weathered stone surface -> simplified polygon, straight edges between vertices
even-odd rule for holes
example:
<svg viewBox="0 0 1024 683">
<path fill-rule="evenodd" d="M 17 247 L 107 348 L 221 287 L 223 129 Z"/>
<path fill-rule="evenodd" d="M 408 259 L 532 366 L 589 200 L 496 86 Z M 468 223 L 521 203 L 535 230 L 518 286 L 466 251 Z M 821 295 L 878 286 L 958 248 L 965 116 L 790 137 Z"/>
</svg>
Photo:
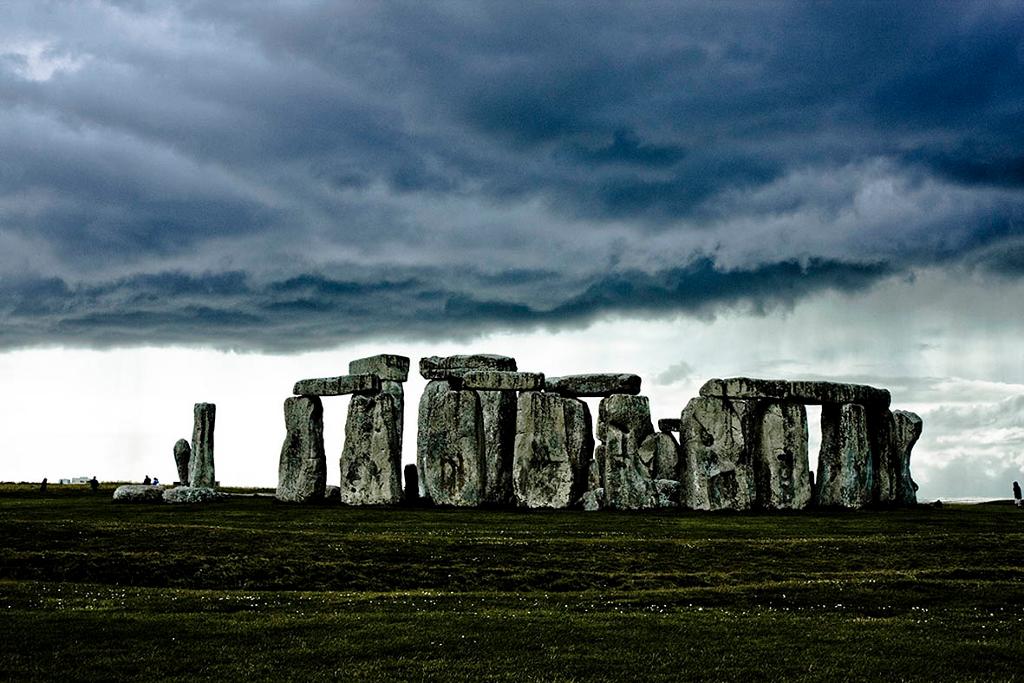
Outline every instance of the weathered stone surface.
<svg viewBox="0 0 1024 683">
<path fill-rule="evenodd" d="M 755 456 L 755 470 L 758 506 L 765 509 L 804 509 L 811 503 L 811 492 L 808 455 L 808 432 L 806 408 L 800 403 L 773 403 L 763 406 L 760 416 L 758 447 Z"/>
<path fill-rule="evenodd" d="M 183 487 L 168 488 L 163 491 L 163 502 L 173 504 L 187 504 L 212 502 L 227 499 L 228 495 L 217 491 L 212 488 L 206 487 Z"/>
<path fill-rule="evenodd" d="M 910 464 L 911 452 L 921 435 L 923 428 L 923 421 L 917 414 L 907 411 L 898 410 L 893 413 L 895 423 L 893 433 L 894 450 L 899 467 L 899 476 L 895 502 L 899 504 L 910 505 L 916 504 L 917 500 L 916 493 L 918 487 L 911 477 Z"/>
<path fill-rule="evenodd" d="M 190 487 L 214 487 L 216 483 L 214 457 L 214 435 L 216 408 L 215 404 L 203 403 L 195 403 L 194 408 L 194 427 L 192 441 L 192 454 L 189 461 L 189 471 L 188 482 Z"/>
<path fill-rule="evenodd" d="M 350 402 L 345 428 L 345 440 L 340 460 L 341 476 L 341 502 L 350 505 L 398 504 L 402 499 L 401 458 L 396 400 L 389 394 L 381 393 L 375 396 L 353 396 Z"/>
<path fill-rule="evenodd" d="M 398 440 L 398 446 L 400 453 L 403 447 L 404 431 L 404 416 L 405 408 L 403 384 L 401 382 L 389 380 L 382 380 L 381 385 L 381 392 L 392 396 L 395 400 L 395 407 L 397 423 Z"/>
<path fill-rule="evenodd" d="M 410 364 L 410 359 L 404 356 L 389 354 L 381 354 L 373 356 L 354 360 L 349 363 L 349 375 L 363 375 L 367 374 L 374 375 L 383 380 L 402 382 L 407 382 Z"/>
<path fill-rule="evenodd" d="M 741 510 L 750 509 L 754 503 L 756 492 L 751 452 L 752 446 L 751 407 L 748 401 L 735 401 L 709 397 L 699 397 L 690 400 L 681 415 L 680 444 L 684 457 L 682 505 L 691 509 L 710 510 L 728 509 Z"/>
<path fill-rule="evenodd" d="M 479 397 L 475 391 L 452 389 L 448 382 L 435 380 L 428 383 L 420 402 L 417 451 L 417 463 L 422 495 L 430 498 L 436 505 L 475 506 L 482 502 L 484 490 L 484 466 L 483 461 L 484 443 L 482 414 Z"/>
<path fill-rule="evenodd" d="M 641 385 L 641 378 L 634 374 L 591 373 L 547 378 L 545 385 L 546 391 L 572 397 L 606 397 L 615 394 L 623 394 L 634 395 L 639 394 Z"/>
<path fill-rule="evenodd" d="M 411 503 L 419 500 L 419 486 L 417 466 L 414 464 L 409 464 L 404 467 L 404 499 L 406 503 Z"/>
<path fill-rule="evenodd" d="M 161 486 L 143 485 L 123 485 L 114 490 L 113 497 L 113 502 L 130 503 L 162 503 L 164 490 Z"/>
<path fill-rule="evenodd" d="M 671 433 L 662 431 L 649 435 L 640 446 L 639 455 L 640 459 L 645 465 L 654 479 L 678 480 L 681 475 L 680 468 L 679 447 L 678 443 Z"/>
<path fill-rule="evenodd" d="M 179 482 L 183 484 L 189 481 L 189 463 L 191 456 L 191 447 L 189 443 L 186 439 L 179 439 L 175 444 L 173 450 L 177 473 Z"/>
<path fill-rule="evenodd" d="M 662 432 L 680 432 L 681 428 L 681 421 L 678 419 L 659 419 L 657 423 L 658 430 Z"/>
<path fill-rule="evenodd" d="M 335 396 L 351 394 L 374 394 L 379 392 L 381 388 L 381 381 L 379 377 L 369 374 L 362 374 L 323 378 L 305 379 L 294 383 L 293 394 L 300 396 Z"/>
<path fill-rule="evenodd" d="M 482 416 L 483 444 L 484 490 L 481 502 L 496 504 L 508 504 L 513 501 L 512 472 L 515 445 L 517 398 L 516 391 L 491 391 L 477 390 Z"/>
<path fill-rule="evenodd" d="M 340 500 L 340 487 L 333 485 L 329 485 L 325 487 L 324 498 L 327 500 Z"/>
<path fill-rule="evenodd" d="M 599 461 L 596 459 L 591 460 L 588 466 L 588 475 L 587 486 L 588 490 L 594 490 L 600 488 L 602 479 Z"/>
<path fill-rule="evenodd" d="M 681 483 L 677 480 L 667 479 L 656 479 L 654 482 L 654 491 L 655 507 L 662 509 L 669 508 L 675 508 L 680 506 L 682 487 Z"/>
<path fill-rule="evenodd" d="M 316 396 L 288 397 L 284 403 L 284 414 L 286 434 L 280 453 L 276 499 L 285 502 L 305 503 L 319 501 L 325 497 L 327 467 L 323 438 L 323 409 L 321 399 Z"/>
<path fill-rule="evenodd" d="M 513 467 L 513 484 L 515 499 L 518 505 L 531 508 L 565 508 L 581 497 L 586 487 L 588 466 L 592 458 L 594 445 L 589 410 L 582 401 L 542 392 L 522 392 L 518 399 L 517 420 Z"/>
<path fill-rule="evenodd" d="M 765 399 L 814 405 L 821 404 L 838 404 L 853 403 L 887 408 L 891 400 L 888 390 L 862 385 L 817 381 L 795 381 L 770 379 L 731 378 L 708 380 L 700 390 L 700 396 L 734 399 Z"/>
<path fill-rule="evenodd" d="M 510 357 L 492 354 L 473 354 L 469 355 L 457 355 L 444 357 L 434 356 L 421 358 L 419 363 L 420 373 L 423 378 L 430 380 L 441 380 L 461 377 L 469 370 L 480 370 L 517 371 L 516 359 Z"/>
<path fill-rule="evenodd" d="M 545 377 L 543 373 L 507 371 L 487 370 L 468 370 L 461 376 L 462 388 L 469 389 L 492 390 L 509 390 L 513 391 L 540 390 L 544 388 L 545 382 Z"/>
<path fill-rule="evenodd" d="M 604 493 L 604 489 L 600 488 L 589 490 L 584 493 L 581 500 L 582 509 L 586 511 L 598 511 L 603 507 Z"/>
<path fill-rule="evenodd" d="M 864 406 L 856 404 L 827 404 L 822 408 L 821 423 L 822 439 L 816 481 L 818 506 L 832 506 L 859 508 L 871 504 L 873 495 L 873 464 Z"/>
<path fill-rule="evenodd" d="M 901 475 L 899 459 L 896 453 L 895 436 L 895 417 L 889 409 L 867 409 L 866 416 L 869 442 L 872 459 L 873 483 L 873 502 L 883 505 L 896 505 L 898 484 Z"/>
<path fill-rule="evenodd" d="M 649 447 L 645 453 L 649 460 L 645 463 L 641 456 L 641 446 L 648 437 L 655 434 L 650 417 L 649 401 L 647 397 L 621 394 L 614 394 L 600 401 L 597 434 L 602 443 L 598 451 L 602 464 L 602 482 L 605 493 L 604 504 L 608 509 L 646 509 L 654 506 L 653 483 L 654 449 Z"/>
</svg>

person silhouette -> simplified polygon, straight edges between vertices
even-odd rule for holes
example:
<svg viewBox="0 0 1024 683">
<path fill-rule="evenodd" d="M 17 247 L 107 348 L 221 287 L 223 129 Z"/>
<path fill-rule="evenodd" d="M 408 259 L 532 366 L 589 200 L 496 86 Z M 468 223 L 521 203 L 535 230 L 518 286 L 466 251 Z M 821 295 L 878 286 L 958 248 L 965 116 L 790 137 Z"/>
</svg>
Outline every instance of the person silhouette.
<svg viewBox="0 0 1024 683">
<path fill-rule="evenodd" d="M 97 478 L 93 475 L 89 482 L 92 491 L 95 492 L 99 489 L 99 482 Z"/>
<path fill-rule="evenodd" d="M 1018 482 L 1014 480 L 1013 485 L 1013 493 L 1016 507 L 1021 508 L 1024 503 L 1022 503 L 1022 491 L 1020 486 Z"/>
<path fill-rule="evenodd" d="M 159 485 L 159 480 L 157 477 L 153 477 L 152 481 L 152 485 L 155 486 Z"/>
<path fill-rule="evenodd" d="M 41 493 L 45 493 L 47 492 L 48 480 L 45 476 L 40 485 L 40 489 L 39 489 Z"/>
<path fill-rule="evenodd" d="M 151 484 L 151 480 L 148 474 L 144 476 L 143 485 L 149 485 Z"/>
</svg>

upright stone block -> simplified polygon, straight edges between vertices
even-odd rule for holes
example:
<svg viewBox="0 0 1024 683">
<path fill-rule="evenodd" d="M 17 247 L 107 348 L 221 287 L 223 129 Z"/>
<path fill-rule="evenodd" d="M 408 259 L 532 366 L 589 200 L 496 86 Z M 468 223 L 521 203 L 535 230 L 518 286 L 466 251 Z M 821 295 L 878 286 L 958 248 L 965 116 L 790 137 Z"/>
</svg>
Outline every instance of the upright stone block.
<svg viewBox="0 0 1024 683">
<path fill-rule="evenodd" d="M 418 502 L 419 498 L 419 480 L 417 467 L 414 463 L 404 466 L 404 499 L 407 504 Z"/>
<path fill-rule="evenodd" d="M 203 403 L 197 403 L 194 407 L 194 426 L 192 442 L 192 453 L 189 463 L 189 470 L 188 483 L 190 487 L 198 487 L 213 488 L 216 483 L 214 459 L 214 433 L 216 408 L 215 404 Z"/>
<path fill-rule="evenodd" d="M 825 507 L 832 506 L 852 508 L 860 508 L 871 504 L 873 496 L 873 466 L 870 440 L 868 433 L 865 407 L 858 404 L 827 404 L 822 407 L 821 420 L 822 440 L 816 480 L 817 504 Z"/>
<path fill-rule="evenodd" d="M 417 451 L 417 462 L 420 479 L 421 494 L 430 498 L 436 505 L 475 506 L 483 501 L 485 473 L 483 460 L 484 442 L 483 420 L 479 397 L 475 391 L 452 389 L 448 382 L 435 380 L 428 383 L 420 402 Z"/>
<path fill-rule="evenodd" d="M 517 505 L 530 508 L 566 508 L 579 499 L 586 488 L 588 466 L 592 458 L 594 445 L 589 410 L 582 401 L 542 392 L 523 392 L 518 399 L 518 403 L 513 468 L 513 487 Z"/>
<path fill-rule="evenodd" d="M 405 409 L 403 384 L 399 381 L 387 380 L 381 380 L 381 392 L 392 396 L 395 402 L 395 411 L 398 440 L 398 447 L 400 453 L 402 451 L 402 447 L 404 435 L 404 413 Z"/>
<path fill-rule="evenodd" d="M 493 391 L 477 390 L 477 394 L 479 398 L 482 416 L 483 442 L 484 489 L 482 501 L 491 504 L 510 504 L 513 500 L 512 475 L 516 429 L 517 395 L 515 391 Z"/>
<path fill-rule="evenodd" d="M 278 500 L 286 502 L 305 503 L 321 501 L 325 497 L 327 468 L 323 439 L 323 409 L 321 400 L 317 396 L 289 397 L 284 403 L 286 434 L 280 454 L 278 484 L 276 494 Z"/>
<path fill-rule="evenodd" d="M 640 459 L 649 470 L 654 480 L 681 480 L 679 449 L 678 443 L 670 432 L 660 431 L 648 436 L 640 446 Z"/>
<path fill-rule="evenodd" d="M 603 462 L 602 473 L 605 507 L 612 509 L 644 509 L 655 507 L 653 476 L 653 450 L 649 449 L 643 453 L 650 456 L 650 462 L 644 462 L 641 458 L 641 446 L 654 432 L 650 416 L 649 399 L 644 396 L 614 394 L 600 401 L 597 434 L 602 443 L 598 451 Z"/>
<path fill-rule="evenodd" d="M 883 505 L 895 505 L 898 497 L 898 488 L 901 475 L 899 459 L 896 452 L 895 437 L 895 417 L 889 409 L 868 408 L 866 416 L 869 442 L 872 459 L 873 483 L 873 502 Z"/>
<path fill-rule="evenodd" d="M 349 375 L 375 375 L 383 381 L 405 382 L 408 378 L 410 359 L 404 356 L 389 354 L 381 354 L 373 356 L 354 360 L 349 363 Z"/>
<path fill-rule="evenodd" d="M 808 431 L 806 409 L 802 404 L 788 403 L 769 403 L 764 405 L 760 417 L 760 436 L 755 461 L 758 506 L 765 509 L 804 509 L 811 503 L 811 492 L 808 455 Z"/>
<path fill-rule="evenodd" d="M 893 436 L 894 450 L 899 467 L 899 473 L 898 484 L 895 488 L 895 503 L 903 505 L 912 505 L 917 503 L 916 492 L 918 487 L 911 477 L 910 464 L 911 452 L 921 435 L 923 428 L 923 421 L 918 415 L 912 412 L 898 410 L 893 412 L 894 422 Z"/>
<path fill-rule="evenodd" d="M 398 409 L 395 397 L 383 392 L 374 396 L 355 395 L 350 401 L 345 429 L 345 439 L 340 462 L 341 473 L 340 498 L 342 503 L 350 505 L 368 505 L 399 504 L 402 499 L 401 449 L 398 428 Z"/>
<path fill-rule="evenodd" d="M 710 397 L 699 397 L 690 400 L 681 415 L 680 445 L 685 457 L 683 472 L 681 503 L 684 507 L 702 510 L 747 510 L 753 506 L 756 496 L 756 488 L 752 460 L 752 412 L 750 402 Z"/>
<path fill-rule="evenodd" d="M 191 447 L 189 443 L 186 439 L 179 439 L 175 444 L 173 450 L 179 484 L 187 485 L 189 479 L 189 465 L 191 457 Z"/>
</svg>

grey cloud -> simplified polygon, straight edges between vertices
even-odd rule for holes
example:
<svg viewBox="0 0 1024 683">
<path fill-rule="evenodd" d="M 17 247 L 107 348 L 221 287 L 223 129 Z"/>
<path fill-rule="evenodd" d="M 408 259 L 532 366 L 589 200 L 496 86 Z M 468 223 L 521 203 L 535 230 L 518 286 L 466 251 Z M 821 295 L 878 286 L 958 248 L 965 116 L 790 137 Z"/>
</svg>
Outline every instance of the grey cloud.
<svg viewBox="0 0 1024 683">
<path fill-rule="evenodd" d="M 956 13 L 914 2 L 719 6 L 714 4 L 516 3 L 265 4 L 258 11 L 236 2 L 80 4 L 60 7 L 15 2 L 0 40 L 0 243 L 37 251 L 0 258 L 0 296 L 5 343 L 187 343 L 278 348 L 283 329 L 311 316 L 341 339 L 376 333 L 465 334 L 471 328 L 574 325 L 615 313 L 708 315 L 737 304 L 768 312 L 823 289 L 860 291 L 879 279 L 921 267 L 973 266 L 985 276 L 1020 277 L 1019 241 L 1024 235 L 1020 100 L 1024 96 L 1020 6 L 978 3 Z M 166 287 L 164 308 L 139 306 L 168 272 L 198 283 L 231 272 L 244 273 L 237 291 L 199 294 L 177 280 Z M 288 293 L 279 287 L 313 277 L 335 282 Z M 51 60 L 43 76 L 29 74 L 31 59 Z M 328 333 L 309 333 L 302 343 L 322 347 Z M 373 306 L 402 310 L 394 325 Z M 335 284 L 350 281 L 369 290 L 337 291 Z M 883 187 L 897 187 L 897 197 L 878 196 Z M 30 59 L 25 44 L 44 46 Z"/>
</svg>

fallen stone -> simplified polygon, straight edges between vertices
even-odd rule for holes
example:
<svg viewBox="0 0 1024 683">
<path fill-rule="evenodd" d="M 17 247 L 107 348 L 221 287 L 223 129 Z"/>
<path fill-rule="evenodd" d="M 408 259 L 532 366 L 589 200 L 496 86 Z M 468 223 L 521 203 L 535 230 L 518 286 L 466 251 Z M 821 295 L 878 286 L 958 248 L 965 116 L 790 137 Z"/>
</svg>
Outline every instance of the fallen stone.
<svg viewBox="0 0 1024 683">
<path fill-rule="evenodd" d="M 580 498 L 586 489 L 588 468 L 593 455 L 594 444 L 589 409 L 582 401 L 553 394 L 529 391 L 519 394 L 513 467 L 513 486 L 516 503 L 520 506 L 531 508 L 566 508 Z"/>
<path fill-rule="evenodd" d="M 684 507 L 701 510 L 749 510 L 754 504 L 756 491 L 751 452 L 752 442 L 751 408 L 748 401 L 736 401 L 710 397 L 698 397 L 690 400 L 682 412 L 680 440 L 682 452 L 686 454 L 682 483 L 683 488 L 681 503 Z"/>
<path fill-rule="evenodd" d="M 506 371 L 488 370 L 468 370 L 461 376 L 462 388 L 469 389 L 521 391 L 544 389 L 545 377 L 543 373 Z"/>
<path fill-rule="evenodd" d="M 678 433 L 681 429 L 681 421 L 678 419 L 659 419 L 657 423 L 658 430 L 665 433 L 674 432 Z"/>
<path fill-rule="evenodd" d="M 914 505 L 917 501 L 916 494 L 918 487 L 911 477 L 910 466 L 911 451 L 919 439 L 923 429 L 923 422 L 920 416 L 912 412 L 899 410 L 893 412 L 895 423 L 893 433 L 894 449 L 899 465 L 899 476 L 895 502 L 902 505 Z"/>
<path fill-rule="evenodd" d="M 416 464 L 409 464 L 404 467 L 404 499 L 406 503 L 411 503 L 419 500 L 419 486 L 417 468 Z"/>
<path fill-rule="evenodd" d="M 483 422 L 479 396 L 472 390 L 453 390 L 448 382 L 435 380 L 428 383 L 420 402 L 417 447 L 417 464 L 422 495 L 429 498 L 437 505 L 478 506 L 483 499 L 484 485 L 483 453 L 484 449 Z"/>
<path fill-rule="evenodd" d="M 764 399 L 785 402 L 792 402 L 813 405 L 856 403 L 867 406 L 888 407 L 891 400 L 888 390 L 863 385 L 818 381 L 799 381 L 741 378 L 709 379 L 700 389 L 700 396 L 734 399 Z"/>
<path fill-rule="evenodd" d="M 208 487 L 183 487 L 168 488 L 163 491 L 163 502 L 171 504 L 183 504 L 202 503 L 219 501 L 228 498 L 227 494 L 222 493 Z"/>
<path fill-rule="evenodd" d="M 548 378 L 545 383 L 545 391 L 571 397 L 606 397 L 615 394 L 639 395 L 642 379 L 636 374 L 618 374 L 596 373 L 594 374 L 582 374 Z"/>
<path fill-rule="evenodd" d="M 189 476 L 189 463 L 191 456 L 191 447 L 189 443 L 186 439 L 179 439 L 175 444 L 173 450 L 177 473 L 179 482 L 183 483 L 188 482 Z"/>
<path fill-rule="evenodd" d="M 604 490 L 600 488 L 585 491 L 581 499 L 582 509 L 586 511 L 599 511 L 603 506 Z"/>
<path fill-rule="evenodd" d="M 189 471 L 188 482 L 190 487 L 214 487 L 216 483 L 214 457 L 214 435 L 216 408 L 215 404 L 205 403 L 195 403 L 194 408 L 194 427 L 192 441 L 192 452 L 189 462 Z"/>
<path fill-rule="evenodd" d="M 164 490 L 161 486 L 143 485 L 123 485 L 114 490 L 113 497 L 113 501 L 123 503 L 162 503 Z"/>
<path fill-rule="evenodd" d="M 873 495 L 873 479 L 872 456 L 864 406 L 856 404 L 827 404 L 822 408 L 821 421 L 821 444 L 816 481 L 817 505 L 824 507 L 860 508 L 871 504 Z"/>
<path fill-rule="evenodd" d="M 385 505 L 401 503 L 402 498 L 401 457 L 396 400 L 389 394 L 381 393 L 375 396 L 356 395 L 350 400 L 345 429 L 345 440 L 340 460 L 341 476 L 341 502 L 350 505 Z"/>
<path fill-rule="evenodd" d="M 419 363 L 420 373 L 423 378 L 430 380 L 442 380 L 462 377 L 467 371 L 478 370 L 517 371 L 516 359 L 510 357 L 491 354 L 473 354 L 471 355 L 457 355 L 444 357 L 434 356 L 421 358 Z"/>
<path fill-rule="evenodd" d="M 351 394 L 375 394 L 381 390 L 381 380 L 377 376 L 368 374 L 348 375 L 326 378 L 319 378 L 300 380 L 294 384 L 293 393 L 298 396 L 335 396 Z"/>
<path fill-rule="evenodd" d="M 484 488 L 482 502 L 501 505 L 513 502 L 512 473 L 515 443 L 516 425 L 517 396 L 515 391 L 490 391 L 480 390 L 476 392 L 479 398 L 482 419 L 483 447 Z"/>
<path fill-rule="evenodd" d="M 650 508 L 654 506 L 652 469 L 655 449 L 649 448 L 645 453 L 651 461 L 645 463 L 640 454 L 641 446 L 648 437 L 655 434 L 650 418 L 649 401 L 647 397 L 621 394 L 614 394 L 600 401 L 597 434 L 602 443 L 598 451 L 602 463 L 602 482 L 604 490 L 604 506 L 610 509 L 633 510 Z"/>
<path fill-rule="evenodd" d="M 354 360 L 349 363 L 349 375 L 374 375 L 382 380 L 400 382 L 407 382 L 410 364 L 410 359 L 404 356 L 389 354 L 381 354 L 373 356 Z"/>
<path fill-rule="evenodd" d="M 325 497 L 327 469 L 323 438 L 323 409 L 321 399 L 316 396 L 288 397 L 284 403 L 284 414 L 286 434 L 280 453 L 276 497 L 279 501 L 299 503 L 317 502 Z"/>
<path fill-rule="evenodd" d="M 678 480 L 666 479 L 655 479 L 653 483 L 654 485 L 654 491 L 655 507 L 661 509 L 676 508 L 680 506 L 682 488 L 681 484 Z"/>
<path fill-rule="evenodd" d="M 670 432 L 661 431 L 649 435 L 640 446 L 639 453 L 640 460 L 644 463 L 653 479 L 678 480 L 680 476 L 679 467 L 680 463 L 678 443 Z"/>
<path fill-rule="evenodd" d="M 759 507 L 766 509 L 804 509 L 811 503 L 811 490 L 808 455 L 808 431 L 806 409 L 801 403 L 770 403 L 764 406 L 760 418 L 760 430 L 757 450 L 755 454 L 755 472 L 757 487 L 757 500 Z"/>
</svg>

